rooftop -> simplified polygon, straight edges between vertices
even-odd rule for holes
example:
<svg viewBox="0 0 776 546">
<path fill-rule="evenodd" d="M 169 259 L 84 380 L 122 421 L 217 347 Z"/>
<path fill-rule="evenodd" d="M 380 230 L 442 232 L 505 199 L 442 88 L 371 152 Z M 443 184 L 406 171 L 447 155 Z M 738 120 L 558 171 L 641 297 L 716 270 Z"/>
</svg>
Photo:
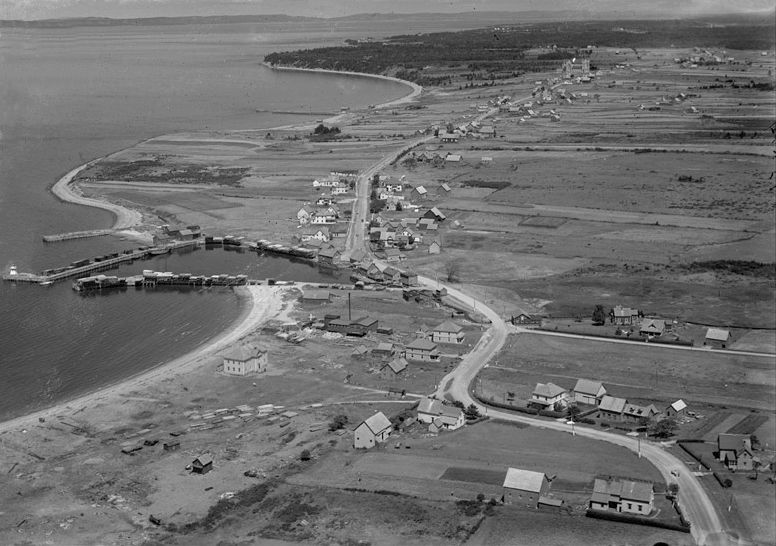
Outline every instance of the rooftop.
<svg viewBox="0 0 776 546">
<path fill-rule="evenodd" d="M 585 379 L 578 379 L 578 380 L 574 388 L 574 392 L 596 396 L 600 390 L 603 386 L 602 382 Z"/>
<path fill-rule="evenodd" d="M 627 403 L 626 399 L 605 395 L 602 399 L 598 409 L 614 413 L 622 413 Z"/>
<path fill-rule="evenodd" d="M 366 425 L 375 435 L 379 433 L 386 429 L 391 427 L 391 424 L 387 417 L 381 412 L 378 412 L 373 415 L 361 423 Z"/>
<path fill-rule="evenodd" d="M 544 473 L 537 472 L 513 468 L 508 468 L 506 476 L 502 487 L 538 493 L 540 492 L 546 477 Z"/>
</svg>

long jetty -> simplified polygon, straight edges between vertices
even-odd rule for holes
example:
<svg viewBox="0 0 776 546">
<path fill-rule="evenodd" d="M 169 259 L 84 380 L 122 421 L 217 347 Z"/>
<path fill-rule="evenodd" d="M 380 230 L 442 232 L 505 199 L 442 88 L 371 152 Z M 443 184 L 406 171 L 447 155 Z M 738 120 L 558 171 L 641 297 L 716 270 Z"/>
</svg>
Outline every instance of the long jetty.
<svg viewBox="0 0 776 546">
<path fill-rule="evenodd" d="M 47 284 L 73 277 L 85 276 L 90 273 L 112 269 L 123 263 L 171 251 L 175 249 L 199 245 L 202 240 L 194 239 L 169 243 L 161 247 L 144 248 L 129 252 L 115 255 L 98 261 L 90 261 L 82 265 L 71 266 L 46 274 L 19 273 L 15 274 L 4 274 L 2 279 L 8 281 Z"/>
<path fill-rule="evenodd" d="M 95 237 L 108 235 L 114 232 L 112 229 L 102 229 L 96 230 L 79 231 L 56 234 L 48 235 L 43 235 L 42 238 L 44 242 L 56 242 L 74 239 Z"/>
</svg>

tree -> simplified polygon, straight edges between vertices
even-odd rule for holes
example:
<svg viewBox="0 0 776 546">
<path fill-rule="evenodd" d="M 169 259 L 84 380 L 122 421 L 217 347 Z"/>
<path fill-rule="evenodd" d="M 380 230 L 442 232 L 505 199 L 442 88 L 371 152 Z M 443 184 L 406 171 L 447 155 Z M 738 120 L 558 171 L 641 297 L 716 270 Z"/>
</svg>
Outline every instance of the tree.
<svg viewBox="0 0 776 546">
<path fill-rule="evenodd" d="M 675 482 L 671 482 L 668 486 L 668 491 L 671 496 L 671 497 L 675 497 L 678 495 L 679 489 L 679 484 Z"/>
<path fill-rule="evenodd" d="M 469 405 L 464 411 L 465 416 L 467 420 L 472 420 L 476 419 L 480 417 L 480 413 L 477 407 L 473 404 Z"/>
<path fill-rule="evenodd" d="M 672 435 L 678 426 L 676 420 L 672 418 L 666 418 L 653 423 L 648 430 L 649 434 L 657 438 L 667 438 Z"/>
<path fill-rule="evenodd" d="M 348 420 L 347 415 L 342 414 L 335 416 L 333 420 L 329 424 L 329 430 L 334 431 L 342 429 L 347 424 Z"/>
<path fill-rule="evenodd" d="M 569 418 L 573 419 L 577 417 L 581 412 L 580 408 L 575 404 L 571 404 L 566 408 L 566 412 Z"/>
<path fill-rule="evenodd" d="M 300 460 L 305 461 L 309 461 L 311 458 L 311 454 L 309 450 L 306 449 L 301 452 L 300 456 Z"/>
<path fill-rule="evenodd" d="M 460 262 L 455 260 L 450 260 L 445 264 L 445 268 L 446 276 L 448 282 L 456 282 L 459 280 L 460 270 Z"/>
<path fill-rule="evenodd" d="M 605 324 L 606 314 L 603 305 L 597 304 L 593 312 L 592 317 L 593 324 L 599 326 Z"/>
</svg>

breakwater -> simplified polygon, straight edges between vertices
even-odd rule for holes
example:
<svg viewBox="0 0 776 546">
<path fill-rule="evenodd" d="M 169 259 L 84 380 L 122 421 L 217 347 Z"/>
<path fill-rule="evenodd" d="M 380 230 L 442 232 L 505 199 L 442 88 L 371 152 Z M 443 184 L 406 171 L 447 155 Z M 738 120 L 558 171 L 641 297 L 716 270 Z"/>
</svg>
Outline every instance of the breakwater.
<svg viewBox="0 0 776 546">
<path fill-rule="evenodd" d="M 103 229 L 99 230 L 95 230 L 79 231 L 48 235 L 43 235 L 42 238 L 44 242 L 56 242 L 75 239 L 103 236 L 113 233 L 113 229 Z"/>
</svg>

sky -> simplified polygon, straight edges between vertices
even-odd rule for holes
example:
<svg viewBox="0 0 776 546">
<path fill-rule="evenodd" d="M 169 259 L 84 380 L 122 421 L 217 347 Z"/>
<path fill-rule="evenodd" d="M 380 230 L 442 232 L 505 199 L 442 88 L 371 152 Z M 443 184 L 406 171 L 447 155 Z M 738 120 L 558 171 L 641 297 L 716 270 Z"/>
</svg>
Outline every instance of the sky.
<svg viewBox="0 0 776 546">
<path fill-rule="evenodd" d="M 479 11 L 513 11 L 536 10 L 562 13 L 569 10 L 581 10 L 610 15 L 614 13 L 627 17 L 662 14 L 668 17 L 712 13 L 746 12 L 773 9 L 773 0 L 0 0 L 0 19 L 22 19 L 27 20 L 52 18 L 95 17 L 127 18 L 200 15 L 245 15 L 278 14 L 323 17 L 337 17 L 362 13 L 411 13 L 424 12 L 445 13 Z"/>
</svg>

